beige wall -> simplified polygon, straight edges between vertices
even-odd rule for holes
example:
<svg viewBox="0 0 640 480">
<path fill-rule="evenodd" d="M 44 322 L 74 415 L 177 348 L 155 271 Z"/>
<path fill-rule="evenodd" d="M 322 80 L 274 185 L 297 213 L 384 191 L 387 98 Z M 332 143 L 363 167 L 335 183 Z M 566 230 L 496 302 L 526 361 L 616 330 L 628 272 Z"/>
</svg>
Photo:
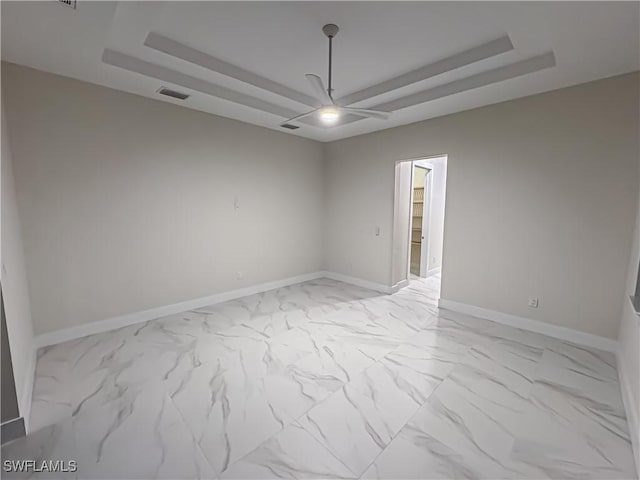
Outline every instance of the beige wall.
<svg viewBox="0 0 640 480">
<path fill-rule="evenodd" d="M 21 416 L 26 416 L 29 408 L 32 369 L 34 357 L 33 330 L 22 237 L 22 231 L 17 207 L 12 160 L 12 152 L 8 136 L 4 108 L 2 108 L 1 157 L 1 265 L 0 272 L 5 306 L 7 333 L 10 346 L 18 405 Z"/>
<path fill-rule="evenodd" d="M 394 163 L 398 160 L 448 154 L 446 213 L 443 253 L 442 298 L 543 321 L 597 335 L 616 339 L 621 312 L 620 295 L 624 288 L 634 220 L 637 183 L 638 74 L 629 74 L 331 143 L 326 148 L 326 204 L 325 253 L 326 269 L 385 284 L 391 284 L 394 181 Z M 530 296 L 541 299 L 538 310 L 526 306 Z M 372 235 L 372 226 L 381 225 L 382 236 Z"/>
<path fill-rule="evenodd" d="M 323 167 L 323 145 L 312 141 L 19 66 L 2 63 L 2 77 L 11 143 L 15 160 L 15 173 L 36 334 L 42 333 L 322 269 Z M 244 273 L 242 281 L 236 278 L 238 270 Z M 233 209 L 236 196 L 240 209 Z"/>
<path fill-rule="evenodd" d="M 637 184 L 638 74 L 625 75 L 324 145 L 284 134 L 10 64 L 3 64 L 3 79 L 31 298 L 31 309 L 37 334 L 322 269 L 389 285 L 401 280 L 400 268 L 391 269 L 395 161 L 448 154 L 447 198 L 443 261 L 442 298 L 552 323 L 615 339 L 631 244 Z M 530 295 L 541 299 L 538 310 L 526 307 Z"/>
</svg>

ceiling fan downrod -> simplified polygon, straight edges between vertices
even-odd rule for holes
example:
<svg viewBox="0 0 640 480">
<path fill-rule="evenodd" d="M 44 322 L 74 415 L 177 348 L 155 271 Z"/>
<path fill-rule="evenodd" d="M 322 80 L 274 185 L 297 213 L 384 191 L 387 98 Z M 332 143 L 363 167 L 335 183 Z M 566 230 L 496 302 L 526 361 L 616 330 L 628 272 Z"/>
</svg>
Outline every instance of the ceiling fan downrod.
<svg viewBox="0 0 640 480">
<path fill-rule="evenodd" d="M 308 73 L 305 75 L 311 87 L 318 102 L 319 106 L 313 110 L 300 114 L 290 118 L 280 126 L 287 128 L 291 128 L 288 123 L 298 121 L 311 116 L 318 115 L 321 120 L 328 124 L 334 123 L 339 119 L 342 114 L 348 114 L 363 118 L 368 118 L 387 119 L 390 113 L 373 109 L 358 108 L 335 105 L 332 95 L 332 42 L 333 38 L 338 32 L 338 26 L 334 24 L 327 24 L 322 27 L 323 33 L 329 38 L 329 58 L 328 81 L 328 88 L 325 89 L 325 85 L 320 77 L 314 74 Z"/>
<path fill-rule="evenodd" d="M 322 29 L 323 33 L 328 37 L 329 41 L 329 55 L 328 78 L 328 87 L 327 92 L 330 98 L 333 99 L 332 94 L 333 90 L 332 85 L 332 41 L 334 36 L 338 33 L 339 29 L 337 25 L 333 24 L 325 24 Z"/>
</svg>

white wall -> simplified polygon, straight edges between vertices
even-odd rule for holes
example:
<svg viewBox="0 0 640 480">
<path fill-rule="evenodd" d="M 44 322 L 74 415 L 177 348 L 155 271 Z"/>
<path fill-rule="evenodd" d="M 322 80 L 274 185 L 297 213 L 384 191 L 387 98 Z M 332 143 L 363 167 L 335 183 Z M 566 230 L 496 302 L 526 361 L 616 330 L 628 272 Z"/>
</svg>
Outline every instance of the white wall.
<svg viewBox="0 0 640 480">
<path fill-rule="evenodd" d="M 9 340 L 17 398 L 20 415 L 27 420 L 30 405 L 34 356 L 33 331 L 22 238 L 21 226 L 17 208 L 12 159 L 12 153 L 8 137 L 5 117 L 4 104 L 2 103 L 1 148 L 1 266 L 0 271 L 5 309 L 8 340 Z M 1 99 L 7 98 L 3 94 Z"/>
<path fill-rule="evenodd" d="M 20 211 L 35 330 L 38 334 L 322 269 L 323 145 L 312 141 L 3 62 L 2 75 Z M 235 278 L 238 271 L 244 272 L 242 281 Z M 237 196 L 240 209 L 233 208 Z"/>
<path fill-rule="evenodd" d="M 326 148 L 326 269 L 389 285 L 392 279 L 392 235 L 395 161 L 448 154 L 446 213 L 443 253 L 442 298 L 529 318 L 615 339 L 621 314 L 620 295 L 624 288 L 633 228 L 637 183 L 638 73 L 594 82 L 331 143 Z M 526 307 L 529 296 L 539 297 L 539 309 Z M 372 226 L 381 225 L 382 236 L 372 235 Z"/>
</svg>

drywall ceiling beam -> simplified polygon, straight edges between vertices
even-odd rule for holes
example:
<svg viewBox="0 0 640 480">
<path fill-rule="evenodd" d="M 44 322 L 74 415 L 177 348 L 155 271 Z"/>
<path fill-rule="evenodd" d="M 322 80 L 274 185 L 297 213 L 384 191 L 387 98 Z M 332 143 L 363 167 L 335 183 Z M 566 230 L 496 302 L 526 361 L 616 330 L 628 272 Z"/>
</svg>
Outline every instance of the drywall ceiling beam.
<svg viewBox="0 0 640 480">
<path fill-rule="evenodd" d="M 368 107 L 375 110 L 394 111 L 413 106 L 484 86 L 496 83 L 556 66 L 555 56 L 553 52 L 543 54 L 467 77 L 393 100 Z M 342 125 L 359 120 L 346 119 L 338 124 Z"/>
<path fill-rule="evenodd" d="M 456 69 L 506 52 L 513 50 L 513 45 L 508 35 L 445 58 L 433 63 L 383 82 L 363 89 L 336 100 L 338 104 L 345 106 L 360 102 L 409 85 Z"/>
<path fill-rule="evenodd" d="M 207 69 L 249 84 L 299 103 L 316 108 L 320 106 L 319 102 L 315 98 L 244 69 L 236 66 L 154 32 L 150 32 L 144 41 L 144 45 L 156 50 Z"/>
<path fill-rule="evenodd" d="M 269 113 L 286 118 L 291 118 L 301 113 L 260 99 L 249 95 L 226 88 L 182 73 L 162 66 L 139 59 L 114 50 L 105 49 L 102 56 L 102 62 L 123 69 L 187 88 L 196 91 Z"/>
</svg>

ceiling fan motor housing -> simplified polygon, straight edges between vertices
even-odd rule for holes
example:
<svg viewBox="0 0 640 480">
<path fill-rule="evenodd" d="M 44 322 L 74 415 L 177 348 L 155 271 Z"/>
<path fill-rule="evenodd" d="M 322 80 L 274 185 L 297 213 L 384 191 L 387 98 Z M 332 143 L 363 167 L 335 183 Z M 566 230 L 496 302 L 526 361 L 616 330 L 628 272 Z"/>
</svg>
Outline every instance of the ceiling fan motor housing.
<svg viewBox="0 0 640 480">
<path fill-rule="evenodd" d="M 323 34 L 324 33 L 327 37 L 331 38 L 335 37 L 339 30 L 338 26 L 334 24 L 327 24 L 322 27 Z"/>
</svg>

